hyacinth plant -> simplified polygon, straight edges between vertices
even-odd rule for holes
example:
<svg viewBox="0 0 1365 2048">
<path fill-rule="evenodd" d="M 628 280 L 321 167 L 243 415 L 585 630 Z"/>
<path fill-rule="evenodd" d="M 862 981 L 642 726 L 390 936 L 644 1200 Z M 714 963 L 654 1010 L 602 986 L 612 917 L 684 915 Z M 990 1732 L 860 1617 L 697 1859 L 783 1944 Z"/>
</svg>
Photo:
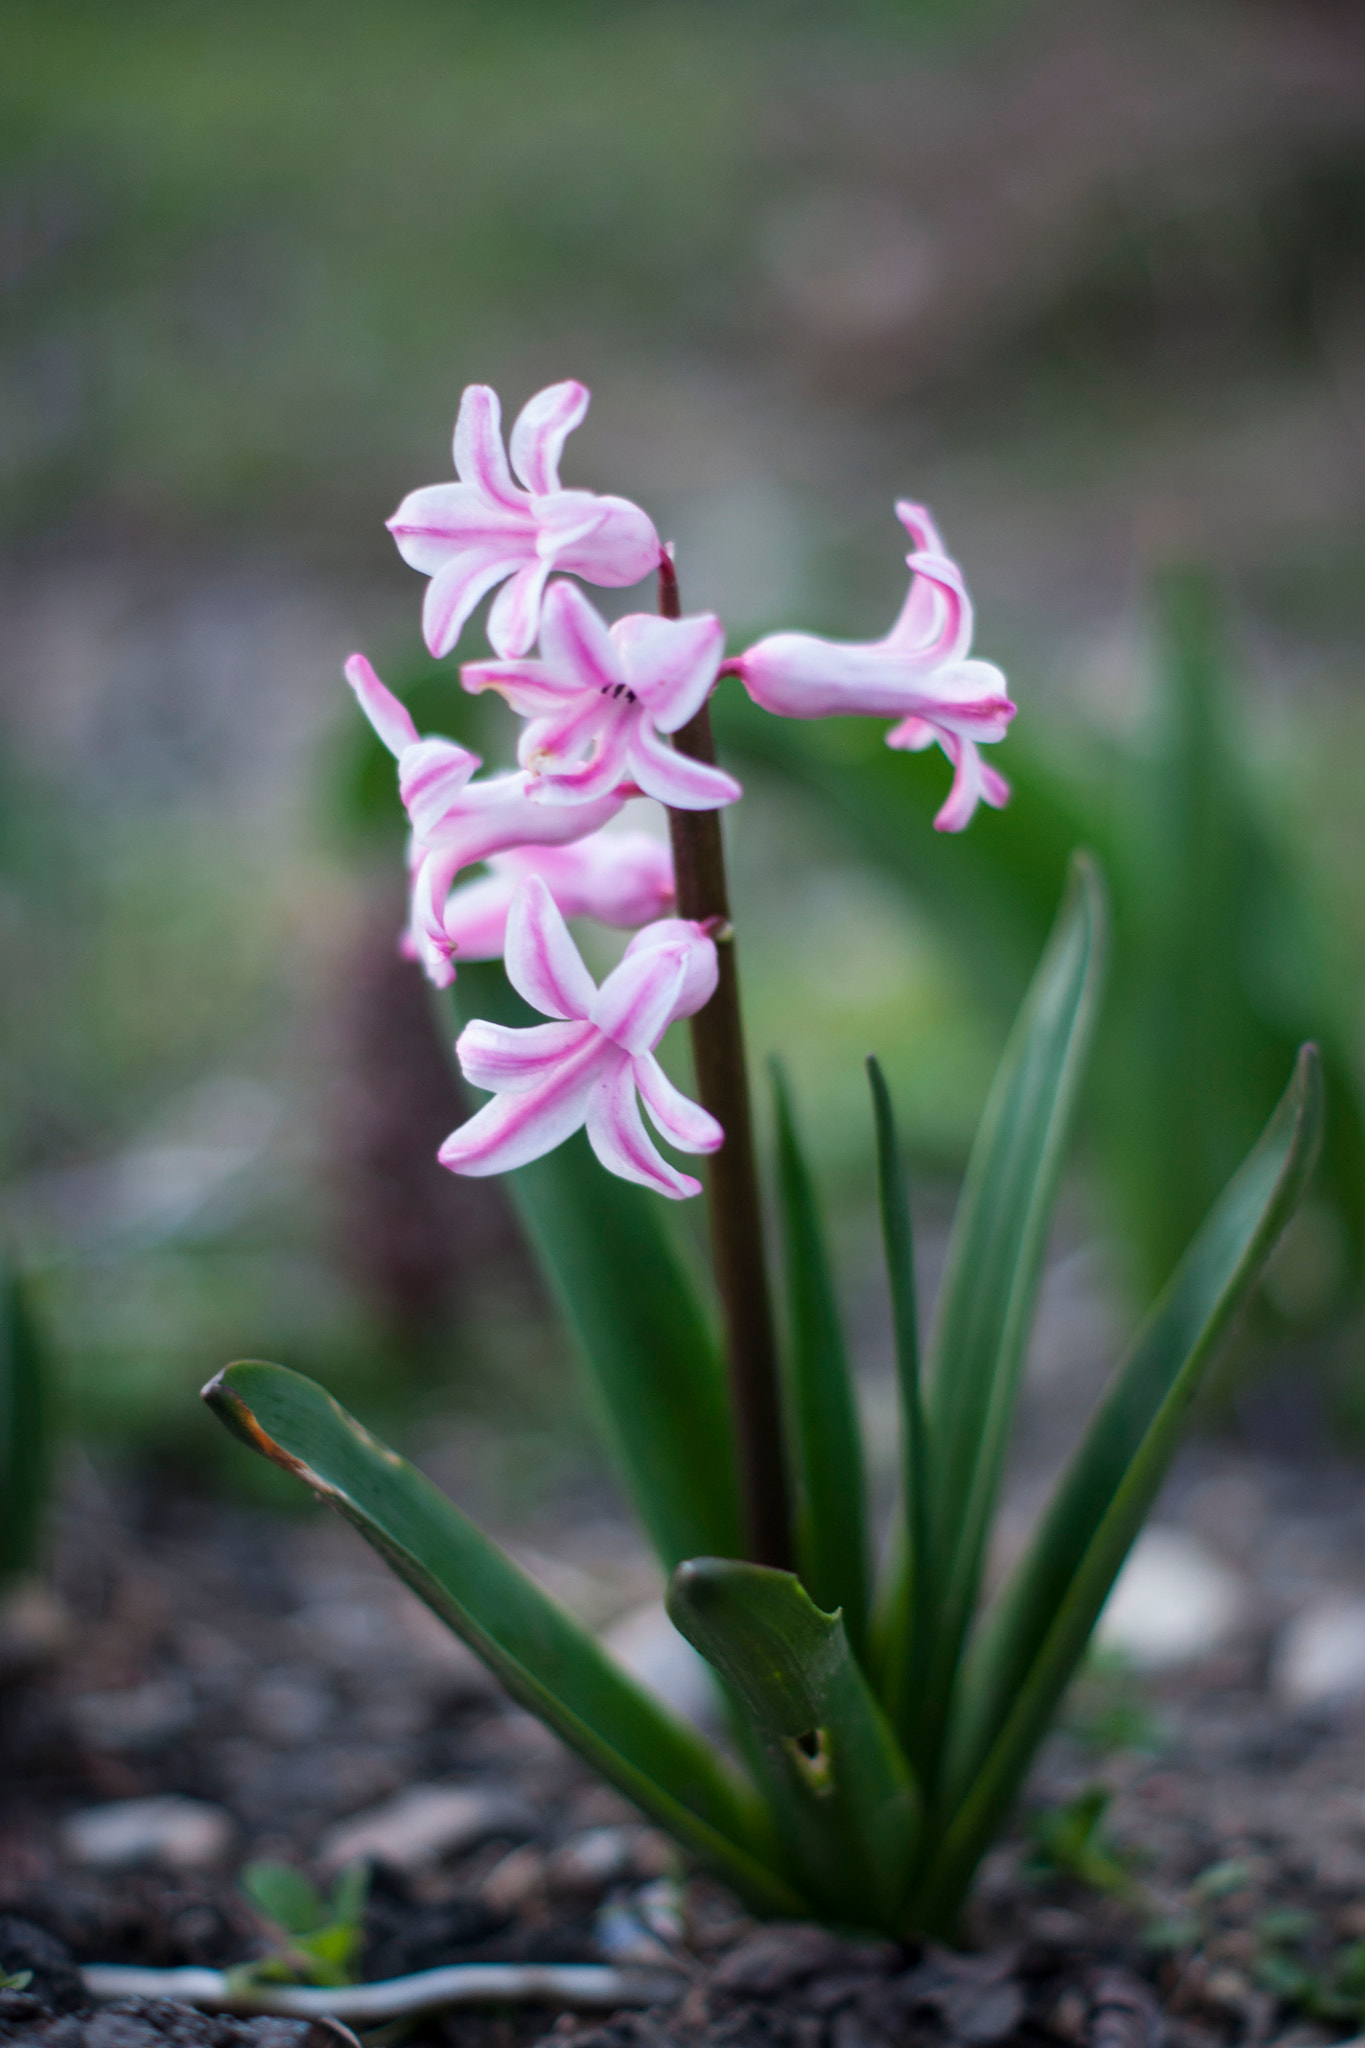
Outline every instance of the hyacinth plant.
<svg viewBox="0 0 1365 2048">
<path fill-rule="evenodd" d="M 731 1740 L 718 1746 L 645 1688 L 427 1480 L 300 1375 L 258 1362 L 230 1366 L 205 1391 L 222 1422 L 342 1512 L 534 1713 L 757 1908 L 901 1935 L 955 1933 L 976 1866 L 1003 1824 L 1161 1481 L 1202 1374 L 1294 1209 L 1312 1166 L 1321 1113 L 1316 1059 L 1306 1047 L 1266 1132 L 1211 1212 L 1113 1378 L 1021 1557 L 986 1598 L 985 1567 L 1052 1205 L 1100 993 L 1104 909 L 1094 865 L 1081 856 L 1002 1060 L 967 1171 L 933 1323 L 922 1354 L 908 1203 L 889 1091 L 869 1060 L 879 1195 L 900 1387 L 900 1490 L 879 1566 L 874 1569 L 855 1399 L 817 1200 L 788 1087 L 775 1068 L 775 1209 L 786 1283 L 780 1316 L 772 1294 L 719 815 L 742 791 L 714 759 L 707 701 L 725 674 L 779 719 L 853 712 L 889 721 L 892 748 L 941 747 L 954 772 L 936 826 L 957 833 L 1009 791 L 980 749 L 1003 738 L 1014 709 L 999 671 L 970 654 L 974 621 L 962 576 L 922 508 L 895 508 L 912 543 L 908 599 L 885 639 L 855 646 L 784 631 L 728 659 L 718 618 L 682 615 L 675 564 L 644 513 L 624 501 L 560 488 L 559 457 L 588 395 L 570 382 L 531 399 L 503 451 L 496 395 L 467 390 L 454 437 L 458 481 L 412 492 L 389 523 L 406 560 L 428 576 L 424 628 L 434 655 L 451 653 L 477 600 L 498 584 L 487 627 L 497 658 L 463 666 L 466 690 L 499 692 L 523 720 L 517 769 L 480 779 L 478 758 L 449 740 L 425 737 L 361 655 L 346 666 L 361 708 L 394 756 L 410 827 L 411 915 L 401 943 L 461 1014 L 457 1053 L 466 1081 L 488 1096 L 439 1152 L 454 1173 L 504 1176 L 587 1364 L 625 1483 L 668 1576 L 668 1614 L 714 1670 Z M 702 1292 L 671 1240 L 667 1202 L 701 1195 L 702 1181 L 660 1153 L 645 1116 L 668 1147 L 704 1162 L 715 1293 Z M 596 984 L 565 923 L 577 915 L 636 930 L 618 964 Z M 579 585 L 622 586 L 655 575 L 658 607 L 605 623 Z M 677 1088 L 656 1056 L 670 1025 L 689 1019 L 697 1100 Z M 669 842 L 611 828 L 626 799 L 646 794 L 666 809 Z"/>
</svg>

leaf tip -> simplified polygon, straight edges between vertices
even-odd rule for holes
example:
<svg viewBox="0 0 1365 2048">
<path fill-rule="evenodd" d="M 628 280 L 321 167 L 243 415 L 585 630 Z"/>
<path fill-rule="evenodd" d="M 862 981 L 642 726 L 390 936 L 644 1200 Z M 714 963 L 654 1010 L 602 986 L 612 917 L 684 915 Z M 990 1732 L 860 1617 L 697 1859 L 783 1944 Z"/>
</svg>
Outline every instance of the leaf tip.
<svg viewBox="0 0 1365 2048">
<path fill-rule="evenodd" d="M 220 1371 L 201 1389 L 201 1397 L 214 1415 L 239 1440 L 317 1491 L 319 1481 L 303 1461 L 288 1452 L 265 1431 L 243 1395 L 230 1379 L 230 1375 L 242 1368 L 251 1366 L 254 1361 L 238 1361 Z"/>
<path fill-rule="evenodd" d="M 1313 1041 L 1307 1041 L 1298 1048 L 1292 1084 L 1297 1106 L 1297 1120 L 1309 1162 L 1315 1159 L 1322 1133 L 1325 1103 L 1325 1086 L 1322 1057 L 1318 1045 Z"/>
<path fill-rule="evenodd" d="M 1073 849 L 1068 866 L 1067 893 L 1076 900 L 1083 912 L 1095 938 L 1102 939 L 1106 931 L 1108 919 L 1108 895 L 1102 866 L 1096 854 L 1086 846 Z"/>
</svg>

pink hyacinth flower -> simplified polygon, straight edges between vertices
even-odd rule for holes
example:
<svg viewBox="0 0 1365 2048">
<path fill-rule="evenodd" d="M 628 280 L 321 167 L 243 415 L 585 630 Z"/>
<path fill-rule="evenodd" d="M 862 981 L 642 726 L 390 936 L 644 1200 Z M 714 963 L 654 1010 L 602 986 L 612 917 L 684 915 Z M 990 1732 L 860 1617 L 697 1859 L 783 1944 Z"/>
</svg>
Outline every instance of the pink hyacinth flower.
<svg viewBox="0 0 1365 2048">
<path fill-rule="evenodd" d="M 405 706 L 385 687 L 366 658 L 356 653 L 345 663 L 345 674 L 376 734 L 397 758 L 400 794 L 410 821 L 411 922 L 405 949 L 419 958 L 436 986 L 448 987 L 456 977 L 443 912 L 457 874 L 465 867 L 528 842 L 556 846 L 585 836 L 607 823 L 636 791 L 629 785 L 571 810 L 538 804 L 531 795 L 534 779 L 523 770 L 473 782 L 481 758 L 453 742 L 439 738 L 421 739 Z"/>
<path fill-rule="evenodd" d="M 454 460 L 459 482 L 422 487 L 406 496 L 388 523 L 404 561 L 431 579 L 424 601 L 423 624 L 427 646 L 437 658 L 452 651 L 470 614 L 487 591 L 503 582 L 488 619 L 488 638 L 500 656 L 522 656 L 535 643 L 545 579 L 558 568 L 605 587 L 630 586 L 657 567 L 661 543 L 645 512 L 624 499 L 561 488 L 558 471 L 565 438 L 585 416 L 591 396 L 585 386 L 568 380 L 536 394 L 521 411 L 511 432 L 510 453 L 520 486 L 514 480 L 502 442 L 499 399 L 489 386 L 471 385 L 464 390 L 454 435 Z"/>
<path fill-rule="evenodd" d="M 899 617 L 886 638 L 876 643 L 838 643 L 799 633 L 780 633 L 760 641 L 732 664 L 754 701 L 776 714 L 804 719 L 853 712 L 900 720 L 886 736 L 889 746 L 917 751 L 937 740 L 954 766 L 954 785 L 934 821 L 938 830 L 959 831 L 968 824 L 980 799 L 999 809 L 1009 798 L 1009 783 L 979 758 L 979 745 L 1002 740 L 1014 712 L 1001 671 L 992 664 L 969 657 L 973 627 L 972 607 L 960 569 L 944 552 L 936 527 L 926 509 L 901 501 L 895 511 L 916 544 L 907 561 L 913 573 L 910 589 Z"/>
<path fill-rule="evenodd" d="M 639 932 L 599 989 L 594 983 L 542 878 L 531 874 L 518 887 L 507 922 L 505 963 L 509 979 L 524 999 L 555 1021 L 523 1029 L 473 1020 L 462 1033 L 456 1048 L 465 1079 L 495 1096 L 448 1138 L 437 1156 L 453 1172 L 480 1177 L 509 1170 L 541 1157 L 586 1125 L 593 1151 L 607 1170 L 678 1200 L 700 1193 L 700 1183 L 662 1158 L 645 1129 L 637 1094 L 661 1135 L 682 1151 L 707 1154 L 719 1148 L 725 1135 L 716 1120 L 671 1083 L 653 1053 L 671 1022 L 700 1010 L 717 986 L 716 945 L 700 924 L 664 918 Z"/>
<path fill-rule="evenodd" d="M 517 888 L 528 873 L 541 876 L 565 919 L 585 916 L 612 927 L 630 930 L 667 916 L 676 898 L 670 847 L 644 832 L 598 832 L 572 844 L 561 846 L 522 846 L 490 857 L 487 874 L 460 884 L 450 895 L 443 914 L 445 937 L 463 961 L 502 958 L 508 914 Z"/>
<path fill-rule="evenodd" d="M 538 794 L 546 804 L 576 804 L 593 799 L 628 777 L 646 794 L 677 809 L 710 810 L 738 799 L 742 787 L 721 770 L 677 752 L 659 736 L 676 732 L 701 709 L 714 685 L 725 645 L 722 623 L 712 613 L 673 621 L 651 614 L 629 615 L 609 627 L 577 587 L 558 580 L 546 591 L 541 618 L 539 658 L 465 664 L 461 672 L 465 689 L 475 693 L 492 688 L 529 721 L 519 743 L 518 760 L 539 778 Z"/>
</svg>

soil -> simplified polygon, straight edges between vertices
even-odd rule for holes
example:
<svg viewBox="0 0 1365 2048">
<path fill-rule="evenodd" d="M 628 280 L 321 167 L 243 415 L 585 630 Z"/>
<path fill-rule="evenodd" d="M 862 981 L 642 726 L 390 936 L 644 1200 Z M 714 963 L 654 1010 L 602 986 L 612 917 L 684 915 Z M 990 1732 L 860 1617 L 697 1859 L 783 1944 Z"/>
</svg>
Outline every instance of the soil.
<svg viewBox="0 0 1365 2048">
<path fill-rule="evenodd" d="M 1297 1586 L 1361 1551 L 1356 1472 L 1288 1466 L 1214 1447 L 1188 1453 L 1162 1516 L 1206 1531 L 1214 1511 L 1255 1593 L 1249 1620 L 1213 1655 L 1145 1680 L 1097 1668 L 1083 1683 L 1038 1765 L 1018 1827 L 982 1869 L 965 1953 L 842 1939 L 809 1926 L 757 1926 L 721 1884 L 682 1868 L 668 1842 L 520 1711 L 339 1523 L 193 1500 L 148 1484 L 79 1484 L 66 1518 L 54 1586 L 6 1636 L 0 1697 L 0 1969 L 33 1971 L 26 1990 L 0 1992 L 0 2038 L 52 2047 L 321 2048 L 326 2034 L 301 2022 L 211 2018 L 163 2001 L 88 2007 L 73 1966 L 93 1962 L 227 1967 L 262 1953 L 268 1942 L 238 1880 L 250 1857 L 279 1858 L 323 1874 L 336 1860 L 328 1830 L 417 1786 L 464 1787 L 477 1814 L 454 1847 L 373 1862 L 360 1975 L 369 1980 L 459 1961 L 671 1962 L 683 1979 L 673 2003 L 604 2017 L 529 2007 L 428 2018 L 416 2039 L 505 2048 L 546 2038 L 561 2048 L 659 2048 L 667 2042 L 813 2048 L 1071 2043 L 1103 2048 L 1312 2046 L 1359 2030 L 1365 2001 L 1353 1947 L 1365 1940 L 1365 1706 L 1357 1696 L 1292 1712 L 1277 1689 L 1277 1644 Z M 80 1844 L 78 1817 L 109 1802 L 169 1794 L 209 1804 L 224 1830 L 216 1849 L 104 1868 Z M 653 1581 L 626 1528 L 607 1519 L 529 1558 L 596 1623 L 650 1595 Z M 1110 1800 L 1097 1832 L 1068 1827 L 1095 1786 Z"/>
</svg>

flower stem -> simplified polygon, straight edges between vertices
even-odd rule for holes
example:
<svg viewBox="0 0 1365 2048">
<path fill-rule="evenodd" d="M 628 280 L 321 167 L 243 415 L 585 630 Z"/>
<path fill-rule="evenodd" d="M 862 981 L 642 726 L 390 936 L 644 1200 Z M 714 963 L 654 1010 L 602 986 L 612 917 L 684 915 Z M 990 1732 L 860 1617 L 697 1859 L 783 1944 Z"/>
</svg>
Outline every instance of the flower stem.
<svg viewBox="0 0 1365 2048">
<path fill-rule="evenodd" d="M 714 1266 L 725 1327 L 727 1361 L 735 1423 L 747 1552 L 752 1561 L 789 1570 L 794 1567 L 775 1330 L 769 1286 L 737 975 L 719 812 L 669 809 L 679 916 L 694 920 L 720 919 L 717 940 L 719 975 L 716 993 L 690 1021 L 698 1096 L 725 1131 L 725 1142 L 706 1167 Z M 714 765 L 715 752 L 708 706 L 673 736 L 676 748 L 690 757 Z M 660 559 L 658 608 L 665 618 L 681 616 L 677 577 L 670 559 Z"/>
</svg>

